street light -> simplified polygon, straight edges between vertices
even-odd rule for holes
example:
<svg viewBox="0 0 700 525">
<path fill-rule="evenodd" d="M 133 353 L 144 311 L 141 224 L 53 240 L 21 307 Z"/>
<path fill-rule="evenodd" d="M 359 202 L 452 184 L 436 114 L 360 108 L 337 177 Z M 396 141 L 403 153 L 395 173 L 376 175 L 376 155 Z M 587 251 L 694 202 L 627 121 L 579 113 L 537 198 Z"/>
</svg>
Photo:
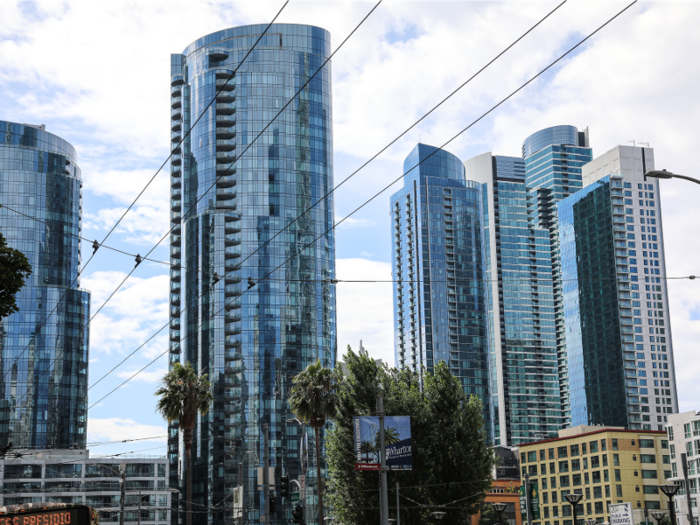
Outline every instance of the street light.
<svg viewBox="0 0 700 525">
<path fill-rule="evenodd" d="M 501 525 L 503 512 L 505 511 L 507 507 L 507 503 L 491 503 L 493 509 L 497 512 L 498 516 L 498 525 Z"/>
<path fill-rule="evenodd" d="M 565 496 L 568 502 L 572 505 L 573 511 L 573 521 L 574 525 L 578 525 L 577 516 L 577 510 L 576 506 L 582 498 L 582 494 L 570 493 Z"/>
<path fill-rule="evenodd" d="M 675 509 L 674 506 L 673 498 L 680 488 L 681 485 L 669 484 L 667 485 L 660 485 L 659 488 L 669 499 L 669 509 L 671 518 L 671 525 L 676 525 Z"/>
<path fill-rule="evenodd" d="M 589 518 L 585 520 L 586 525 L 595 525 L 597 524 L 597 520 L 594 518 Z"/>
<path fill-rule="evenodd" d="M 435 511 L 431 513 L 434 518 L 439 522 L 446 514 L 446 512 L 442 511 Z"/>
<path fill-rule="evenodd" d="M 678 178 L 690 181 L 700 185 L 700 180 L 687 176 L 672 173 L 665 170 L 653 170 L 646 173 L 644 177 L 648 177 L 660 179 L 665 179 Z"/>
<path fill-rule="evenodd" d="M 656 520 L 658 525 L 660 525 L 661 521 L 666 515 L 666 513 L 664 512 L 651 512 L 652 517 Z"/>
</svg>

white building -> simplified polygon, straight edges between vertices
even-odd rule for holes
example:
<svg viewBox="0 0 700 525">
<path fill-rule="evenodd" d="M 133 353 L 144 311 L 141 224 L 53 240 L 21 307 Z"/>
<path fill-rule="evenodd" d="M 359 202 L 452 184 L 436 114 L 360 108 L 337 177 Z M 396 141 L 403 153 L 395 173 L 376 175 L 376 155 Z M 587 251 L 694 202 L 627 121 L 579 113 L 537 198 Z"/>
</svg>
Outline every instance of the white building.
<svg viewBox="0 0 700 525">
<path fill-rule="evenodd" d="M 90 457 L 89 450 L 78 450 L 26 451 L 19 458 L 9 453 L 6 459 L 0 459 L 0 468 L 2 472 L 2 492 L 0 496 L 0 506 L 30 503 L 79 503 L 88 505 L 100 510 L 100 522 L 118 522 L 121 491 L 119 470 L 124 465 L 126 476 L 125 522 L 137 522 L 137 514 L 139 495 L 141 500 L 141 525 L 165 525 L 171 523 L 171 492 L 168 485 L 168 462 L 165 456 L 146 456 Z"/>
<path fill-rule="evenodd" d="M 687 466 L 691 500 L 691 507 L 694 525 L 699 524 L 698 492 L 700 485 L 700 412 L 690 411 L 668 416 L 667 430 L 669 442 L 672 473 L 671 481 L 684 486 L 675 497 L 677 525 L 690 525 L 688 510 L 688 498 L 685 490 L 684 473 L 681 453 L 686 455 Z"/>
</svg>

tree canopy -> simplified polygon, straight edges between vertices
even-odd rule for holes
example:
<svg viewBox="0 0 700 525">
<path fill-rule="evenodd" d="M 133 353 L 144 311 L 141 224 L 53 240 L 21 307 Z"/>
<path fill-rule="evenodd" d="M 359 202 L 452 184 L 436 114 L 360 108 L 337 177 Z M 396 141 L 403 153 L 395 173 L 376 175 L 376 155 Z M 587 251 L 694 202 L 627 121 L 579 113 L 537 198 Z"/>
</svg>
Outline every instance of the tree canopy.
<svg viewBox="0 0 700 525">
<path fill-rule="evenodd" d="M 420 505 L 448 505 L 441 525 L 466 525 L 471 523 L 471 516 L 480 510 L 485 491 L 491 486 L 492 470 L 495 459 L 484 429 L 481 403 L 476 397 L 467 398 L 458 379 L 451 374 L 444 363 L 437 364 L 433 373 L 424 373 L 421 391 L 418 375 L 410 371 L 378 366 L 372 358 L 355 354 L 349 347 L 346 357 L 347 375 L 338 374 L 336 388 L 338 403 L 334 428 L 328 435 L 326 443 L 330 482 L 328 495 L 339 523 L 370 523 L 379 521 L 379 472 L 355 471 L 355 453 L 353 437 L 353 417 L 376 414 L 376 398 L 381 384 L 384 395 L 384 408 L 387 416 L 411 416 L 412 471 L 390 471 L 388 477 L 390 518 L 396 518 L 396 483 L 400 482 L 401 525 L 417 525 L 431 522 L 430 509 L 416 507 Z M 365 442 L 362 447 L 362 455 L 373 455 L 376 443 Z"/>
<path fill-rule="evenodd" d="M 32 268 L 27 257 L 21 252 L 8 246 L 5 237 L 0 232 L 0 319 L 20 310 L 16 303 L 16 295 L 24 285 L 27 278 L 32 274 Z"/>
</svg>

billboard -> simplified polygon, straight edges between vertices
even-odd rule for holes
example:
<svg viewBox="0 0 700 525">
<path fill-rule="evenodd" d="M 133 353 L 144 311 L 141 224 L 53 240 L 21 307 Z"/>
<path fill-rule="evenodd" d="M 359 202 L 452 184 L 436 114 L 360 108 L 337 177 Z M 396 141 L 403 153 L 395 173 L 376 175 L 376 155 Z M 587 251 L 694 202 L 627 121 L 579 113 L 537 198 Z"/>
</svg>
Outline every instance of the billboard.
<svg viewBox="0 0 700 525">
<path fill-rule="evenodd" d="M 411 449 L 411 439 L 410 416 L 395 416 L 384 418 L 386 461 L 388 470 L 410 470 L 412 462 Z M 356 470 L 380 470 L 380 453 L 379 418 L 375 416 L 354 417 L 355 466 Z"/>
<path fill-rule="evenodd" d="M 233 518 L 238 518 L 242 517 L 243 497 L 243 486 L 233 488 Z"/>
<path fill-rule="evenodd" d="M 632 507 L 631 503 L 621 503 L 617 504 L 609 504 L 610 525 L 633 525 Z"/>
</svg>

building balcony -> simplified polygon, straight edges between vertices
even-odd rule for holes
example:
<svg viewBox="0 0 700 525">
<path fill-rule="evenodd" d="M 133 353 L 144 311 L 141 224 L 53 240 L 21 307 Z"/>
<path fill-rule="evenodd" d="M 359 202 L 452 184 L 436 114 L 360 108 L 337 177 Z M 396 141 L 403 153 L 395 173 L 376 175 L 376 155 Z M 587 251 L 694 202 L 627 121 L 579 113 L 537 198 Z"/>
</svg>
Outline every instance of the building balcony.
<svg viewBox="0 0 700 525">
<path fill-rule="evenodd" d="M 235 210 L 237 207 L 237 202 L 235 198 L 234 199 L 222 200 L 217 200 L 216 205 L 216 209 Z"/>
<path fill-rule="evenodd" d="M 233 246 L 226 246 L 224 249 L 225 256 L 227 259 L 232 258 L 236 258 L 241 257 L 241 249 L 237 247 Z"/>
<path fill-rule="evenodd" d="M 182 116 L 182 112 L 181 108 L 171 109 L 171 119 L 174 120 L 181 120 Z"/>
<path fill-rule="evenodd" d="M 181 198 L 181 187 L 173 187 L 174 188 L 171 188 L 170 196 L 171 194 L 171 199 L 177 199 Z"/>
<path fill-rule="evenodd" d="M 181 297 L 179 293 L 171 293 L 170 296 L 170 304 L 179 306 Z"/>
<path fill-rule="evenodd" d="M 232 296 L 230 297 L 226 297 L 224 301 L 224 305 L 226 309 L 230 310 L 233 309 L 237 309 L 241 308 L 241 301 L 240 297 L 236 297 Z"/>
<path fill-rule="evenodd" d="M 173 258 L 181 258 L 181 247 L 179 246 L 171 246 L 170 249 L 170 257 Z"/>
<path fill-rule="evenodd" d="M 181 235 L 179 234 L 175 235 L 171 233 L 170 244 L 173 246 L 181 246 Z"/>
<path fill-rule="evenodd" d="M 231 78 L 229 79 L 230 74 L 225 78 L 216 78 L 216 87 L 217 91 L 225 92 L 229 92 L 235 90 L 235 79 Z"/>
<path fill-rule="evenodd" d="M 221 200 L 232 199 L 236 197 L 237 191 L 235 185 L 234 187 L 224 188 L 217 187 L 216 190 L 217 200 Z"/>
<path fill-rule="evenodd" d="M 182 156 L 179 154 L 173 154 L 171 158 L 171 163 L 173 166 L 177 166 L 181 165 L 182 161 Z"/>
<path fill-rule="evenodd" d="M 236 173 L 235 163 L 225 163 L 217 163 L 216 166 L 217 175 L 222 177 L 227 175 L 231 175 Z"/>
<path fill-rule="evenodd" d="M 221 102 L 217 100 L 216 105 L 216 111 L 217 115 L 230 115 L 235 113 L 236 109 L 235 102 Z"/>
<path fill-rule="evenodd" d="M 231 336 L 226 335 L 224 338 L 224 343 L 226 347 L 240 347 L 242 343 L 241 342 L 239 338 L 238 340 L 238 336 L 231 335 Z"/>
<path fill-rule="evenodd" d="M 240 296 L 242 293 L 242 289 L 240 284 L 228 284 L 224 286 L 225 296 Z"/>
<path fill-rule="evenodd" d="M 242 318 L 243 317 L 239 314 L 241 313 L 233 312 L 226 312 L 224 318 L 227 323 L 234 322 L 240 322 Z"/>
<path fill-rule="evenodd" d="M 182 100 L 180 96 L 175 97 L 174 95 L 171 99 L 171 108 L 175 109 L 180 108 L 182 104 Z"/>
<path fill-rule="evenodd" d="M 226 221 L 224 225 L 224 230 L 226 234 L 237 233 L 241 231 L 240 221 Z"/>
<path fill-rule="evenodd" d="M 225 259 L 224 266 L 225 264 L 225 270 L 226 272 L 230 272 L 237 271 L 241 269 L 241 264 L 235 259 Z"/>
<path fill-rule="evenodd" d="M 171 210 L 174 211 L 181 211 L 181 199 L 171 199 Z"/>
<path fill-rule="evenodd" d="M 235 139 L 218 139 L 216 141 L 217 155 L 219 151 L 228 151 L 232 150 L 236 148 L 236 144 Z"/>
<path fill-rule="evenodd" d="M 176 131 L 172 131 L 171 134 L 171 142 L 174 144 L 179 144 L 181 140 L 182 136 L 180 131 L 178 130 Z"/>
<path fill-rule="evenodd" d="M 237 335 L 242 333 L 242 329 L 239 323 L 235 323 L 231 322 L 233 323 L 226 323 L 224 328 L 225 332 L 225 334 L 230 335 Z"/>
<path fill-rule="evenodd" d="M 172 211 L 171 212 L 171 223 L 180 222 L 182 217 L 180 212 Z"/>
<path fill-rule="evenodd" d="M 236 134 L 235 127 L 221 127 L 217 126 L 216 131 L 216 136 L 217 140 L 224 139 L 230 139 L 234 138 Z"/>
<path fill-rule="evenodd" d="M 222 188 L 231 187 L 236 185 L 236 179 L 235 175 L 231 174 L 226 174 L 228 175 L 223 175 L 218 177 L 216 181 L 217 187 Z"/>
<path fill-rule="evenodd" d="M 184 83 L 184 77 L 181 75 L 177 75 L 172 77 L 171 78 L 171 86 L 175 87 L 178 86 L 182 86 Z"/>
<path fill-rule="evenodd" d="M 173 176 L 175 175 L 171 176 L 171 187 L 174 188 L 180 188 L 181 186 L 181 177 L 179 176 Z"/>
<path fill-rule="evenodd" d="M 235 126 L 236 122 L 235 116 L 231 115 L 226 115 L 216 114 L 216 124 L 217 128 L 227 128 Z"/>
<path fill-rule="evenodd" d="M 241 240 L 237 233 L 229 233 L 225 234 L 225 244 L 228 246 L 236 246 L 241 244 Z"/>
</svg>

